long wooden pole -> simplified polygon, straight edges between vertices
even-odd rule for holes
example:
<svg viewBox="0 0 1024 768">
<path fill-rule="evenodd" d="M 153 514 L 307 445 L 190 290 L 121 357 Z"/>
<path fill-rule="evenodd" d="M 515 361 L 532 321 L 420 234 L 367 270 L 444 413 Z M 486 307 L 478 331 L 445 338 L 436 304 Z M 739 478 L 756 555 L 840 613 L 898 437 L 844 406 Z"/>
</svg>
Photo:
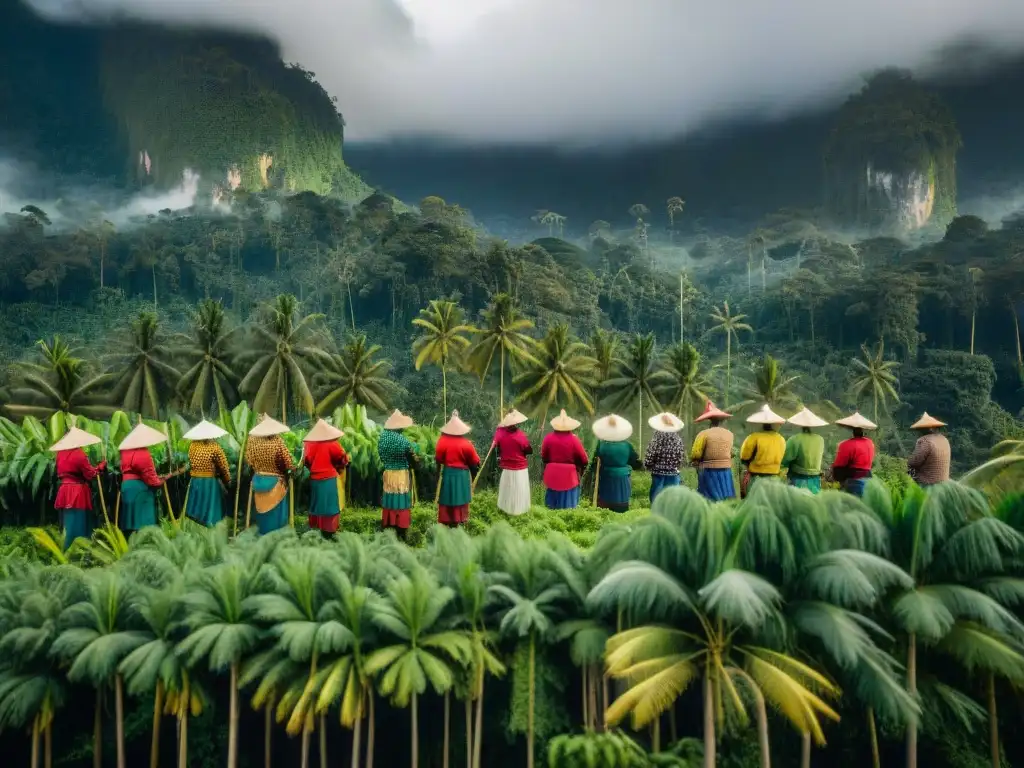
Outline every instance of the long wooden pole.
<svg viewBox="0 0 1024 768">
<path fill-rule="evenodd" d="M 245 516 L 246 529 L 250 528 L 250 513 L 251 509 L 252 499 L 253 492 L 252 483 L 250 483 L 246 507 L 246 518 Z"/>
<path fill-rule="evenodd" d="M 97 485 L 102 513 L 104 517 L 105 523 L 109 528 L 110 524 L 110 520 L 104 496 L 102 472 L 97 477 Z M 105 464 L 106 460 L 106 445 L 105 440 L 101 443 L 102 455 L 102 459 Z"/>
<path fill-rule="evenodd" d="M 477 472 L 477 474 L 471 485 L 471 491 L 475 491 L 476 485 L 483 472 L 483 470 L 487 463 L 495 447 L 495 443 L 493 441 L 486 455 Z"/>
<path fill-rule="evenodd" d="M 168 476 L 164 479 L 163 487 L 165 499 L 170 517 L 172 522 L 176 527 L 181 524 L 175 515 L 169 492 L 168 481 L 177 473 L 174 469 L 173 447 L 170 435 L 170 427 L 169 422 L 164 422 L 165 432 L 167 439 L 167 447 L 168 453 L 167 457 L 168 471 Z"/>
<path fill-rule="evenodd" d="M 243 438 L 239 454 L 236 481 L 236 486 L 233 521 L 233 535 L 237 536 L 240 494 L 243 472 L 243 463 L 247 445 L 248 437 L 247 433 Z M 248 525 L 248 509 L 247 511 L 247 527 Z"/>
<path fill-rule="evenodd" d="M 595 476 L 595 485 L 593 495 L 593 506 L 597 508 L 598 498 L 600 474 L 601 461 L 600 457 L 596 457 Z"/>
<path fill-rule="evenodd" d="M 443 479 L 444 471 L 444 465 L 439 463 L 439 470 L 434 501 L 435 505 L 439 503 Z"/>
</svg>

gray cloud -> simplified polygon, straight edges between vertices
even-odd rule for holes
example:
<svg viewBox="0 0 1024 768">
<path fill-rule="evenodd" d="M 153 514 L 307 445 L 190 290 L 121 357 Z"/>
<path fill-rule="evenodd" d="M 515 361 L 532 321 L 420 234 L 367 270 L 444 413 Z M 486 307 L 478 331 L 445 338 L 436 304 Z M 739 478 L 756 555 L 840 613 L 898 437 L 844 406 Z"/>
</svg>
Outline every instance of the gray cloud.
<svg viewBox="0 0 1024 768">
<path fill-rule="evenodd" d="M 393 0 L 31 0 L 38 11 L 77 21 L 117 13 L 150 20 L 223 26 L 264 32 L 280 41 L 286 58 L 313 70 L 325 88 L 339 99 L 352 141 L 368 141 L 410 136 L 434 136 L 469 142 L 601 144 L 669 138 L 721 120 L 780 117 L 837 101 L 858 87 L 863 73 L 889 64 L 929 72 L 949 67 L 941 53 L 966 39 L 997 56 L 1024 49 L 1024 2 L 1017 0 L 521 0 L 408 0 L 412 19 Z M 415 26 L 411 20 L 434 5 L 429 25 Z M 472 19 L 459 7 L 474 2 Z"/>
</svg>

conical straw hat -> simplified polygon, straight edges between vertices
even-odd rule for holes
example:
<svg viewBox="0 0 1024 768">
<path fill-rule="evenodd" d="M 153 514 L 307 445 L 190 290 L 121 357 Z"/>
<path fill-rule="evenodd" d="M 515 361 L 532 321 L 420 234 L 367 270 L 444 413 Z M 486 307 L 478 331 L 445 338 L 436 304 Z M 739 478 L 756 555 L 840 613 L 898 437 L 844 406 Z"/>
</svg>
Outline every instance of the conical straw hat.
<svg viewBox="0 0 1024 768">
<path fill-rule="evenodd" d="M 467 434 L 471 431 L 471 427 L 461 420 L 457 410 L 453 410 L 451 418 L 445 425 L 440 428 L 440 433 L 451 436 L 461 436 Z"/>
<path fill-rule="evenodd" d="M 668 412 L 665 412 L 655 415 L 649 418 L 648 423 L 655 431 L 674 433 L 680 431 L 684 426 L 684 422 L 676 416 Z"/>
<path fill-rule="evenodd" d="M 837 425 L 851 428 L 855 428 L 867 430 L 877 429 L 877 425 L 864 417 L 858 411 L 850 416 L 842 418 L 834 422 Z"/>
<path fill-rule="evenodd" d="M 563 432 L 570 432 L 576 429 L 580 426 L 580 422 L 568 416 L 564 408 L 559 415 L 552 419 L 550 423 L 553 430 Z"/>
<path fill-rule="evenodd" d="M 626 440 L 632 435 L 633 429 L 632 425 L 625 419 L 619 416 L 613 414 L 597 420 L 592 425 L 592 431 L 597 438 L 608 442 L 618 442 Z"/>
<path fill-rule="evenodd" d="M 258 423 L 250 430 L 249 435 L 257 437 L 266 437 L 283 434 L 289 432 L 290 428 L 286 425 L 270 417 L 266 414 L 263 414 Z"/>
<path fill-rule="evenodd" d="M 708 400 L 704 412 L 694 420 L 695 423 L 713 419 L 726 419 L 732 416 L 731 414 L 716 407 L 712 401 Z"/>
<path fill-rule="evenodd" d="M 828 422 L 822 419 L 809 410 L 805 406 L 801 411 L 788 419 L 788 423 L 801 427 L 814 428 L 827 426 Z"/>
<path fill-rule="evenodd" d="M 53 452 L 57 452 L 94 445 L 102 442 L 101 438 L 91 434 L 79 428 L 72 427 L 65 436 L 48 449 Z"/>
<path fill-rule="evenodd" d="M 528 417 L 523 414 L 516 409 L 512 409 L 499 423 L 499 427 L 509 427 L 516 426 L 527 421 Z"/>
<path fill-rule="evenodd" d="M 343 436 L 343 431 L 329 424 L 322 417 L 307 434 L 303 439 L 304 442 L 329 442 L 337 439 Z"/>
<path fill-rule="evenodd" d="M 117 448 L 121 451 L 147 448 L 164 443 L 168 441 L 167 435 L 147 425 L 140 423 L 128 434 Z"/>
<path fill-rule="evenodd" d="M 925 411 L 922 416 L 918 421 L 911 425 L 910 429 L 929 429 L 947 426 L 947 424 L 931 416 Z"/>
<path fill-rule="evenodd" d="M 192 441 L 209 440 L 215 440 L 225 436 L 228 434 L 224 429 L 204 419 L 189 430 L 183 435 L 183 439 Z"/>
<path fill-rule="evenodd" d="M 383 425 L 385 429 L 392 430 L 401 430 L 413 426 L 414 422 L 412 418 L 402 413 L 397 408 L 386 421 Z"/>
<path fill-rule="evenodd" d="M 764 424 L 771 424 L 778 425 L 786 423 L 786 419 L 772 411 L 768 404 L 764 404 L 760 410 L 756 412 L 747 419 L 747 423 Z"/>
</svg>

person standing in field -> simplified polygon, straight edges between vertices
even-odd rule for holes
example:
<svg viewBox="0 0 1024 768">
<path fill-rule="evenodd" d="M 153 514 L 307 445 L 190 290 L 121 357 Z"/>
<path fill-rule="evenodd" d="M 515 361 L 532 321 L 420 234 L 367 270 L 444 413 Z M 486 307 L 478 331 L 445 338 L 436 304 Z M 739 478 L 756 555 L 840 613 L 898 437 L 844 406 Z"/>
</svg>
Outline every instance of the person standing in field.
<svg viewBox="0 0 1024 768">
<path fill-rule="evenodd" d="M 68 549 L 76 538 L 89 538 L 93 529 L 91 481 L 106 470 L 108 462 L 102 461 L 94 467 L 84 451 L 85 447 L 103 442 L 100 438 L 73 426 L 65 436 L 49 449 L 56 454 L 56 473 L 60 483 L 54 505 L 59 514 L 64 534 L 64 550 Z"/>
<path fill-rule="evenodd" d="M 819 434 L 814 433 L 812 429 L 827 426 L 828 422 L 818 417 L 806 407 L 789 419 L 788 423 L 801 427 L 800 432 L 790 437 L 786 442 L 785 453 L 781 463 L 782 469 L 787 470 L 788 483 L 795 487 L 807 490 L 814 495 L 821 492 L 821 470 L 825 446 L 823 437 Z"/>
<path fill-rule="evenodd" d="M 761 425 L 761 430 L 749 434 L 740 447 L 740 460 L 747 467 L 741 482 L 741 497 L 745 497 L 755 483 L 768 478 L 778 478 L 781 471 L 781 464 L 786 448 L 786 440 L 776 431 L 776 427 L 787 422 L 784 418 L 773 412 L 767 404 L 747 419 L 748 423 Z"/>
<path fill-rule="evenodd" d="M 871 477 L 875 448 L 873 441 L 864 434 L 866 430 L 875 430 L 877 426 L 856 411 L 853 415 L 837 420 L 835 424 L 850 429 L 853 435 L 839 444 L 832 468 L 832 474 L 843 490 L 857 496 L 863 496 L 867 481 Z"/>
<path fill-rule="evenodd" d="M 656 434 L 645 450 L 644 466 L 651 474 L 650 500 L 652 504 L 660 491 L 664 488 L 681 485 L 680 468 L 685 452 L 685 446 L 678 433 L 684 426 L 683 421 L 673 414 L 666 412 L 651 417 L 648 422 Z"/>
<path fill-rule="evenodd" d="M 122 477 L 121 494 L 121 504 L 123 509 L 120 524 L 127 534 L 148 526 L 156 526 L 158 521 L 156 495 L 156 489 L 161 487 L 167 478 L 157 474 L 154 461 L 148 448 L 168 442 L 167 436 L 153 428 L 140 423 L 128 434 L 118 447 L 120 454 L 120 465 Z"/>
<path fill-rule="evenodd" d="M 182 435 L 183 439 L 190 441 L 188 453 L 190 477 L 186 501 L 185 515 L 203 526 L 211 527 L 220 522 L 224 516 L 222 490 L 231 483 L 230 467 L 224 449 L 215 441 L 228 434 L 221 427 L 204 420 Z"/>
<path fill-rule="evenodd" d="M 951 447 L 947 438 L 940 431 L 946 424 L 925 412 L 919 420 L 911 425 L 911 429 L 923 432 L 916 442 L 914 451 L 907 461 L 908 468 L 913 479 L 923 488 L 950 480 L 951 456 Z"/>
<path fill-rule="evenodd" d="M 621 513 L 628 511 L 632 494 L 631 475 L 633 469 L 640 469 L 642 465 L 638 455 L 629 440 L 633 431 L 632 424 L 622 417 L 613 414 L 594 421 L 592 430 L 598 441 L 594 456 L 595 462 L 600 462 L 596 480 L 598 484 L 597 506 Z"/>
<path fill-rule="evenodd" d="M 734 439 L 733 433 L 721 425 L 732 415 L 714 406 L 713 402 L 708 399 L 704 412 L 695 419 L 695 424 L 706 420 L 712 425 L 696 435 L 690 451 L 690 463 L 697 467 L 698 475 L 697 489 L 699 494 L 712 501 L 719 501 L 736 497 L 732 466 Z"/>
<path fill-rule="evenodd" d="M 527 417 L 514 408 L 500 423 L 493 439 L 493 445 L 498 455 L 498 461 L 501 472 L 497 501 L 497 508 L 509 515 L 518 516 L 528 511 L 531 505 L 531 496 L 528 463 L 528 456 L 533 453 L 533 449 L 526 435 L 518 426 L 527 421 Z"/>
<path fill-rule="evenodd" d="M 543 482 L 546 489 L 545 504 L 550 509 L 575 509 L 579 504 L 581 491 L 580 486 L 580 475 L 590 460 L 582 443 L 573 432 L 580 426 L 580 422 L 568 416 L 563 408 L 559 414 L 550 423 L 553 431 L 544 437 L 541 448 L 541 458 L 544 465 Z"/>
<path fill-rule="evenodd" d="M 310 472 L 310 486 L 309 529 L 320 531 L 325 536 L 332 536 L 338 529 L 344 494 L 344 488 L 342 475 L 349 463 L 349 458 L 339 441 L 344 432 L 320 418 L 304 439 L 303 462 Z"/>
<path fill-rule="evenodd" d="M 441 436 L 436 444 L 435 458 L 441 474 L 438 501 L 438 523 L 451 527 L 455 527 L 465 523 L 469 517 L 469 508 L 472 496 L 472 473 L 479 468 L 481 461 L 471 441 L 465 437 L 472 429 L 460 418 L 457 410 L 452 412 L 451 418 L 441 429 Z"/>
<path fill-rule="evenodd" d="M 264 414 L 261 420 L 249 433 L 246 450 L 246 461 L 254 473 L 252 481 L 252 498 L 256 513 L 256 525 L 260 534 L 264 535 L 283 528 L 289 524 L 289 488 L 286 478 L 295 468 L 291 454 L 281 436 L 290 431 L 289 427 Z"/>
<path fill-rule="evenodd" d="M 413 426 L 413 419 L 396 409 L 386 421 L 378 439 L 378 455 L 384 467 L 382 483 L 383 487 L 381 524 L 382 530 L 393 529 L 401 540 L 406 541 L 411 520 L 413 471 L 412 467 L 416 452 L 414 444 L 403 434 L 403 430 Z"/>
</svg>

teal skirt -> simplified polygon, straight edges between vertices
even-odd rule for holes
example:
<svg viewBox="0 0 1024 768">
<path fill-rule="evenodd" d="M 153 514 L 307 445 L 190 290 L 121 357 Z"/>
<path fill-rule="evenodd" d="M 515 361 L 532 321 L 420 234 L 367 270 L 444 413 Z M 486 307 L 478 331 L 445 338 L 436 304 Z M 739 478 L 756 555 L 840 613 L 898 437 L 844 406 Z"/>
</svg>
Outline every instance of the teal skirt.
<svg viewBox="0 0 1024 768">
<path fill-rule="evenodd" d="M 289 510 L 288 505 L 288 495 L 287 490 L 280 502 L 275 506 L 266 512 L 260 513 L 253 511 L 258 532 L 262 535 L 287 527 Z M 281 478 L 274 476 L 257 474 L 252 481 L 252 488 L 254 493 L 267 493 L 276 487 Z"/>
<path fill-rule="evenodd" d="M 632 491 L 630 474 L 620 475 L 611 475 L 601 472 L 599 477 L 598 500 L 598 507 L 608 509 L 617 512 L 626 512 L 629 508 Z"/>
<path fill-rule="evenodd" d="M 310 481 L 310 496 L 309 515 L 319 517 L 334 517 L 340 515 L 339 478 L 333 478 Z"/>
<path fill-rule="evenodd" d="M 187 494 L 186 515 L 191 519 L 207 527 L 212 527 L 222 520 L 224 515 L 222 493 L 219 481 L 212 477 L 192 477 Z"/>
<path fill-rule="evenodd" d="M 132 531 L 157 524 L 156 497 L 156 489 L 150 487 L 142 480 L 131 479 L 123 481 L 121 489 L 121 502 L 120 525 L 123 530 Z"/>
<path fill-rule="evenodd" d="M 76 538 L 89 538 L 92 530 L 91 519 L 92 515 L 91 511 L 78 509 L 64 509 L 60 511 L 65 535 L 64 542 L 64 550 L 68 549 Z"/>
<path fill-rule="evenodd" d="M 794 487 L 807 490 L 813 494 L 818 494 L 821 490 L 821 480 L 820 476 L 807 476 L 791 473 L 788 474 L 789 484 Z"/>
<path fill-rule="evenodd" d="M 454 507 L 468 505 L 471 500 L 471 478 L 469 469 L 460 469 L 445 467 L 443 471 L 443 477 L 439 500 L 439 506 Z"/>
</svg>

